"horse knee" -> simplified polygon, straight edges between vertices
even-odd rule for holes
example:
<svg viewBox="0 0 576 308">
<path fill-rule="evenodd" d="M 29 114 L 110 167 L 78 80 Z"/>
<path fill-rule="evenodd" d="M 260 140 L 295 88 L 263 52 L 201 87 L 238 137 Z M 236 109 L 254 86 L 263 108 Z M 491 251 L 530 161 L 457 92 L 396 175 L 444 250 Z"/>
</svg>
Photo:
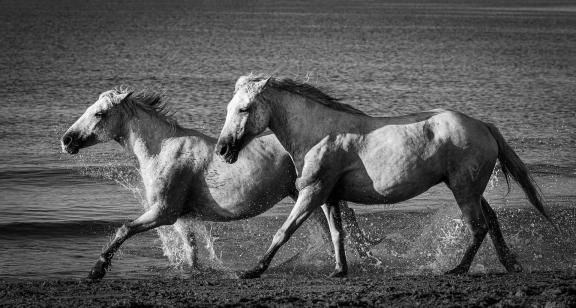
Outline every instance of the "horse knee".
<svg viewBox="0 0 576 308">
<path fill-rule="evenodd" d="M 333 242 L 342 240 L 343 239 L 342 235 L 344 235 L 338 230 L 331 230 L 331 238 Z"/>
<path fill-rule="evenodd" d="M 284 243 L 286 240 L 286 231 L 283 229 L 279 229 L 274 236 L 273 241 L 273 243 Z"/>
<path fill-rule="evenodd" d="M 124 225 L 117 229 L 115 237 L 118 238 L 123 238 L 128 236 L 130 232 L 130 227 L 129 229 L 128 225 L 124 224 Z"/>
</svg>

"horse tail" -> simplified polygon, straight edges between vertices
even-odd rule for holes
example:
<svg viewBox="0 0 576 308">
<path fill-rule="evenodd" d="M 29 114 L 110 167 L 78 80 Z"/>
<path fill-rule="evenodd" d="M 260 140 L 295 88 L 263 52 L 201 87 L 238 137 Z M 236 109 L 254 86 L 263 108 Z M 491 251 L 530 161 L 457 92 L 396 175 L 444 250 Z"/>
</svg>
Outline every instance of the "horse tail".
<svg viewBox="0 0 576 308">
<path fill-rule="evenodd" d="M 487 127 L 496 141 L 498 146 L 498 158 L 508 186 L 508 193 L 510 190 L 510 186 L 509 177 L 512 177 L 521 187 L 532 205 L 551 223 L 556 226 L 552 221 L 549 214 L 544 205 L 542 196 L 540 190 L 529 172 L 526 166 L 511 147 L 507 143 L 502 135 L 494 125 L 485 123 Z"/>
</svg>

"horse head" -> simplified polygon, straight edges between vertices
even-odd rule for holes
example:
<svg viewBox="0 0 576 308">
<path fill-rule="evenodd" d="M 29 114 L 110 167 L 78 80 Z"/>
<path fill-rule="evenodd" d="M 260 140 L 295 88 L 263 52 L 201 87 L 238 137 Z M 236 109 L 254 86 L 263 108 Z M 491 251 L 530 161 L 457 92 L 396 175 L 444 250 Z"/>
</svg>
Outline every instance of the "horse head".
<svg viewBox="0 0 576 308">
<path fill-rule="evenodd" d="M 270 116 L 270 110 L 269 106 L 261 97 L 262 92 L 266 89 L 272 77 L 266 78 L 247 76 L 242 76 L 237 80 L 234 95 L 227 107 L 227 116 L 216 146 L 216 152 L 228 163 L 234 163 L 237 159 L 239 153 L 246 144 L 268 127 Z"/>
<path fill-rule="evenodd" d="M 118 138 L 122 129 L 123 121 L 122 113 L 118 111 L 118 106 L 123 102 L 127 100 L 133 92 L 122 90 L 111 90 L 102 93 L 96 102 L 86 109 L 84 113 L 66 132 L 61 139 L 62 151 L 70 154 L 74 154 L 78 153 L 80 149 Z"/>
</svg>

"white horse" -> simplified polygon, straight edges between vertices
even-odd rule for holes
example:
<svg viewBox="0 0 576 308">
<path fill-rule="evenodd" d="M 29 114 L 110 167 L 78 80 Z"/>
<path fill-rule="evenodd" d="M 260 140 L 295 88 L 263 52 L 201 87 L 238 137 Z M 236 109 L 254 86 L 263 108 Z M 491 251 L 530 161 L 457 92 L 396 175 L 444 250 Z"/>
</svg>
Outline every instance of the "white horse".
<svg viewBox="0 0 576 308">
<path fill-rule="evenodd" d="M 134 235 L 160 226 L 173 224 L 186 246 L 187 259 L 192 261 L 192 265 L 197 265 L 194 234 L 186 228 L 188 218 L 210 221 L 230 221 L 253 217 L 266 211 L 285 197 L 290 196 L 295 199 L 298 193 L 293 184 L 296 178 L 295 168 L 289 156 L 273 134 L 257 138 L 247 144 L 245 153 L 237 157 L 238 164 L 230 166 L 214 155 L 215 140 L 197 131 L 179 126 L 174 119 L 168 116 L 160 95 L 150 92 L 134 93 L 125 89 L 105 91 L 67 131 L 61 139 L 62 150 L 75 155 L 80 149 L 111 140 L 115 140 L 137 157 L 144 186 L 148 210 L 136 219 L 118 229 L 115 237 L 103 251 L 89 275 L 89 279 L 102 279 L 111 264 L 112 257 L 124 241 Z M 350 228 L 349 232 L 361 257 L 372 257 L 368 249 L 372 243 L 365 238 L 357 223 L 353 210 L 343 202 L 340 206 L 346 209 L 345 217 Z M 316 217 L 329 235 L 328 226 L 320 211 Z"/>
<path fill-rule="evenodd" d="M 238 79 L 234 95 L 227 107 L 227 118 L 218 141 L 217 150 L 229 163 L 234 163 L 238 154 L 251 139 L 269 127 L 293 158 L 298 174 L 296 186 L 300 192 L 297 201 L 288 218 L 276 234 L 270 247 L 255 267 L 241 275 L 246 278 L 258 277 L 266 270 L 274 255 L 306 218 L 322 204 L 330 200 L 346 200 L 364 204 L 393 203 L 404 201 L 424 192 L 436 184 L 445 183 L 451 190 L 473 235 L 473 240 L 465 252 L 460 264 L 448 273 L 466 273 L 485 236 L 489 231 L 501 262 L 508 271 L 521 271 L 521 267 L 505 243 L 495 213 L 482 196 L 498 158 L 507 180 L 509 175 L 519 183 L 534 206 L 548 219 L 540 194 L 523 163 L 494 126 L 454 111 L 435 110 L 399 117 L 371 117 L 352 107 L 341 103 L 313 86 L 286 79 L 267 78 L 260 76 L 243 76 Z M 329 222 L 336 254 L 336 268 L 332 276 L 343 276 L 348 273 L 339 221 L 339 207 L 328 204 Z"/>
</svg>

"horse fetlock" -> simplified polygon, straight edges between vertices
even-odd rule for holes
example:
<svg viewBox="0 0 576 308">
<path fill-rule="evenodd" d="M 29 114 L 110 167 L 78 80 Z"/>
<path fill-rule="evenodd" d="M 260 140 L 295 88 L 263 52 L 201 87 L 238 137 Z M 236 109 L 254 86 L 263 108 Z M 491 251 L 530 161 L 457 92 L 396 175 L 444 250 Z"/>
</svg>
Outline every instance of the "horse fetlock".
<svg viewBox="0 0 576 308">
<path fill-rule="evenodd" d="M 99 261 L 91 270 L 88 275 L 88 279 L 95 281 L 101 280 L 105 275 L 108 268 L 108 266 L 106 266 Z"/>
<path fill-rule="evenodd" d="M 342 278 L 347 276 L 347 268 L 342 268 L 338 269 L 337 267 L 329 276 L 331 278 Z"/>
<path fill-rule="evenodd" d="M 513 257 L 509 257 L 504 261 L 502 263 L 508 272 L 513 273 L 517 273 L 522 272 L 523 269 L 520 263 L 512 256 Z"/>
<path fill-rule="evenodd" d="M 88 279 L 92 281 L 98 281 L 102 279 L 105 276 L 106 272 L 104 269 L 95 267 L 89 272 L 88 277 Z"/>
<path fill-rule="evenodd" d="M 382 261 L 375 256 L 369 251 L 364 255 L 360 255 L 361 259 L 365 261 L 369 264 L 375 265 L 378 266 L 382 264 Z"/>
<path fill-rule="evenodd" d="M 99 280 L 103 278 L 108 270 L 111 268 L 111 262 L 105 256 L 101 256 L 96 263 L 90 272 L 88 276 L 89 279 L 94 280 Z"/>
<path fill-rule="evenodd" d="M 251 279 L 258 278 L 262 275 L 261 274 L 266 270 L 262 268 L 261 265 L 259 265 L 254 268 L 239 274 L 238 277 L 241 279 Z"/>
</svg>

